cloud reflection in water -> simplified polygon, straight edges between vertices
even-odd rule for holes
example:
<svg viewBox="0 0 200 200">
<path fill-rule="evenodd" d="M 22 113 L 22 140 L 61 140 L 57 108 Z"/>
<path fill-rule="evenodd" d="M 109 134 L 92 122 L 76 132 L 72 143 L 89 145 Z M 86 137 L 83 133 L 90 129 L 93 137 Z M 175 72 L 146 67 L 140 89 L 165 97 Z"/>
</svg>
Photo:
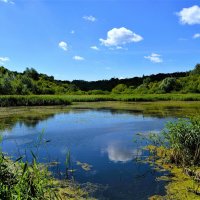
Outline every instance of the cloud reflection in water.
<svg viewBox="0 0 200 200">
<path fill-rule="evenodd" d="M 120 142 L 116 142 L 109 144 L 106 150 L 107 154 L 108 152 L 108 157 L 110 161 L 117 162 L 121 162 L 125 163 L 132 160 L 138 156 L 140 156 L 142 154 L 141 150 L 136 149 L 133 145 L 131 146 L 128 144 Z"/>
</svg>

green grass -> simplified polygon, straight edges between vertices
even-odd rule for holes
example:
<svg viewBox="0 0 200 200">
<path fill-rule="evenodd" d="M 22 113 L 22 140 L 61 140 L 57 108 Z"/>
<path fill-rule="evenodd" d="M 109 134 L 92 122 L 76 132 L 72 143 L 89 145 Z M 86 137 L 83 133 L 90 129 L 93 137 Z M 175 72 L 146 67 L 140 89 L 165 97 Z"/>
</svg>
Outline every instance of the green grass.
<svg viewBox="0 0 200 200">
<path fill-rule="evenodd" d="M 124 94 L 110 94 L 108 95 L 0 95 L 0 107 L 13 106 L 37 106 L 58 105 L 69 105 L 71 101 L 72 102 L 91 102 L 110 101 L 114 101 L 135 102 L 143 102 L 164 101 L 200 101 L 200 94 L 136 94 L 132 95 Z"/>
<path fill-rule="evenodd" d="M 121 95 L 113 97 L 117 100 L 124 101 L 166 101 L 170 100 L 177 101 L 199 101 L 200 99 L 200 94 L 145 94 L 141 95 L 142 94 L 138 95 Z"/>
<path fill-rule="evenodd" d="M 89 102 L 108 101 L 118 101 L 135 102 L 156 101 L 165 101 L 169 100 L 180 101 L 199 101 L 200 99 L 200 94 L 137 94 L 133 95 L 123 94 L 111 94 L 109 95 L 63 95 L 62 97 L 67 99 L 72 102 Z"/>
<path fill-rule="evenodd" d="M 90 198 L 88 193 L 87 193 L 86 189 L 80 186 L 75 182 L 71 180 L 58 180 L 54 179 L 46 166 L 38 164 L 35 157 L 32 162 L 33 163 L 23 162 L 21 157 L 15 161 L 11 161 L 8 157 L 4 156 L 2 152 L 0 152 L 0 199 L 5 200 L 40 200 L 38 199 L 45 200 L 75 200 L 81 199 L 94 200 L 94 198 Z"/>
<path fill-rule="evenodd" d="M 160 134 L 154 133 L 150 133 L 146 138 L 155 149 L 160 147 L 164 149 L 168 154 L 169 158 L 165 157 L 166 158 L 168 163 L 174 163 L 178 166 L 185 167 L 192 167 L 196 166 L 200 167 L 200 115 L 197 115 L 190 118 L 181 118 L 174 122 L 168 122 L 163 130 Z"/>
<path fill-rule="evenodd" d="M 71 103 L 68 99 L 63 97 L 64 96 L 44 95 L 29 95 L 25 96 L 17 95 L 0 95 L 0 107 L 13 106 L 40 106 L 57 105 L 70 105 Z"/>
<path fill-rule="evenodd" d="M 167 142 L 168 146 L 172 151 L 171 158 L 174 162 L 181 165 L 182 166 L 200 166 L 200 117 L 194 117 L 190 119 L 179 119 L 177 122 L 173 123 L 171 122 L 167 124 L 167 131 L 164 131 L 163 133 Z"/>
</svg>

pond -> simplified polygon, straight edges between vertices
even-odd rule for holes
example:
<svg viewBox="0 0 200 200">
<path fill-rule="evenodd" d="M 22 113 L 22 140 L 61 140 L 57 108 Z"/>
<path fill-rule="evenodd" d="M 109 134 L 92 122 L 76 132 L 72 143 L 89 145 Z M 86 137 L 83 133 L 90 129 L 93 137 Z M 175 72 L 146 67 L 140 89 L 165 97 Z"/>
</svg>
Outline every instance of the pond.
<svg viewBox="0 0 200 200">
<path fill-rule="evenodd" d="M 165 194 L 164 187 L 166 183 L 163 181 L 156 181 L 156 177 L 163 175 L 163 173 L 155 171 L 148 164 L 137 162 L 137 158 L 143 154 L 141 150 L 145 142 L 139 144 L 134 142 L 135 136 L 139 133 L 147 134 L 150 132 L 158 132 L 163 129 L 166 122 L 175 120 L 177 116 L 169 115 L 164 116 L 153 114 L 145 115 L 142 111 L 127 109 L 116 110 L 109 107 L 97 108 L 82 107 L 78 106 L 70 108 L 29 108 L 10 108 L 2 110 L 5 116 L 1 118 L 1 131 L 3 135 L 2 149 L 9 155 L 16 158 L 25 154 L 27 159 L 31 160 L 30 150 L 32 149 L 38 155 L 39 161 L 44 163 L 55 162 L 58 164 L 49 168 L 57 178 L 63 178 L 65 173 L 66 165 L 66 156 L 70 150 L 70 168 L 74 171 L 71 175 L 78 183 L 85 183 L 89 182 L 95 185 L 97 189 L 92 193 L 96 198 L 101 199 L 127 200 L 131 199 L 142 200 L 156 194 Z M 36 141 L 41 137 L 47 141 L 44 146 L 44 144 L 37 146 Z M 128 106 L 133 109 L 133 104 Z M 87 163 L 85 168 L 83 163 Z"/>
</svg>

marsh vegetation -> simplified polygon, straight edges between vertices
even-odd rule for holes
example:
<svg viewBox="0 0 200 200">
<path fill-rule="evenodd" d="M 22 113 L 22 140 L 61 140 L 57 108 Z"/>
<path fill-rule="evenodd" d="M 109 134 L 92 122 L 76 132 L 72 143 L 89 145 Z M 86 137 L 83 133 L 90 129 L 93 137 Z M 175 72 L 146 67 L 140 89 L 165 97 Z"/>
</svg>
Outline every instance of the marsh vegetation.
<svg viewBox="0 0 200 200">
<path fill-rule="evenodd" d="M 199 117 L 193 117 L 189 119 L 179 119 L 178 121 L 174 122 L 167 123 L 165 128 L 160 135 L 151 133 L 148 137 L 151 144 L 145 148 L 150 152 L 150 154 L 145 161 L 152 164 L 156 170 L 165 170 L 171 173 L 167 175 L 157 179 L 169 181 L 166 187 L 166 195 L 162 196 L 155 195 L 149 199 L 175 199 L 179 200 L 184 199 L 199 199 L 200 197 L 200 146 L 200 121 Z"/>
</svg>

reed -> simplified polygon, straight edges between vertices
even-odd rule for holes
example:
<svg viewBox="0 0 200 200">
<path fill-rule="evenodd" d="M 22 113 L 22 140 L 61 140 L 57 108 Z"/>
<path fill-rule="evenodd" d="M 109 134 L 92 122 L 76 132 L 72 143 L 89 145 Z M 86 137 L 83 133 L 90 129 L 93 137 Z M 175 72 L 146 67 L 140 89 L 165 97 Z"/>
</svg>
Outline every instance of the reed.
<svg viewBox="0 0 200 200">
<path fill-rule="evenodd" d="M 135 102 L 144 102 L 165 101 L 200 101 L 200 94 L 174 94 L 170 93 L 168 94 L 119 94 L 97 95 L 0 95 L 0 107 L 17 106 L 38 106 L 59 105 L 70 105 L 72 101 L 73 102 L 91 102 L 110 101 L 114 101 Z"/>
</svg>

